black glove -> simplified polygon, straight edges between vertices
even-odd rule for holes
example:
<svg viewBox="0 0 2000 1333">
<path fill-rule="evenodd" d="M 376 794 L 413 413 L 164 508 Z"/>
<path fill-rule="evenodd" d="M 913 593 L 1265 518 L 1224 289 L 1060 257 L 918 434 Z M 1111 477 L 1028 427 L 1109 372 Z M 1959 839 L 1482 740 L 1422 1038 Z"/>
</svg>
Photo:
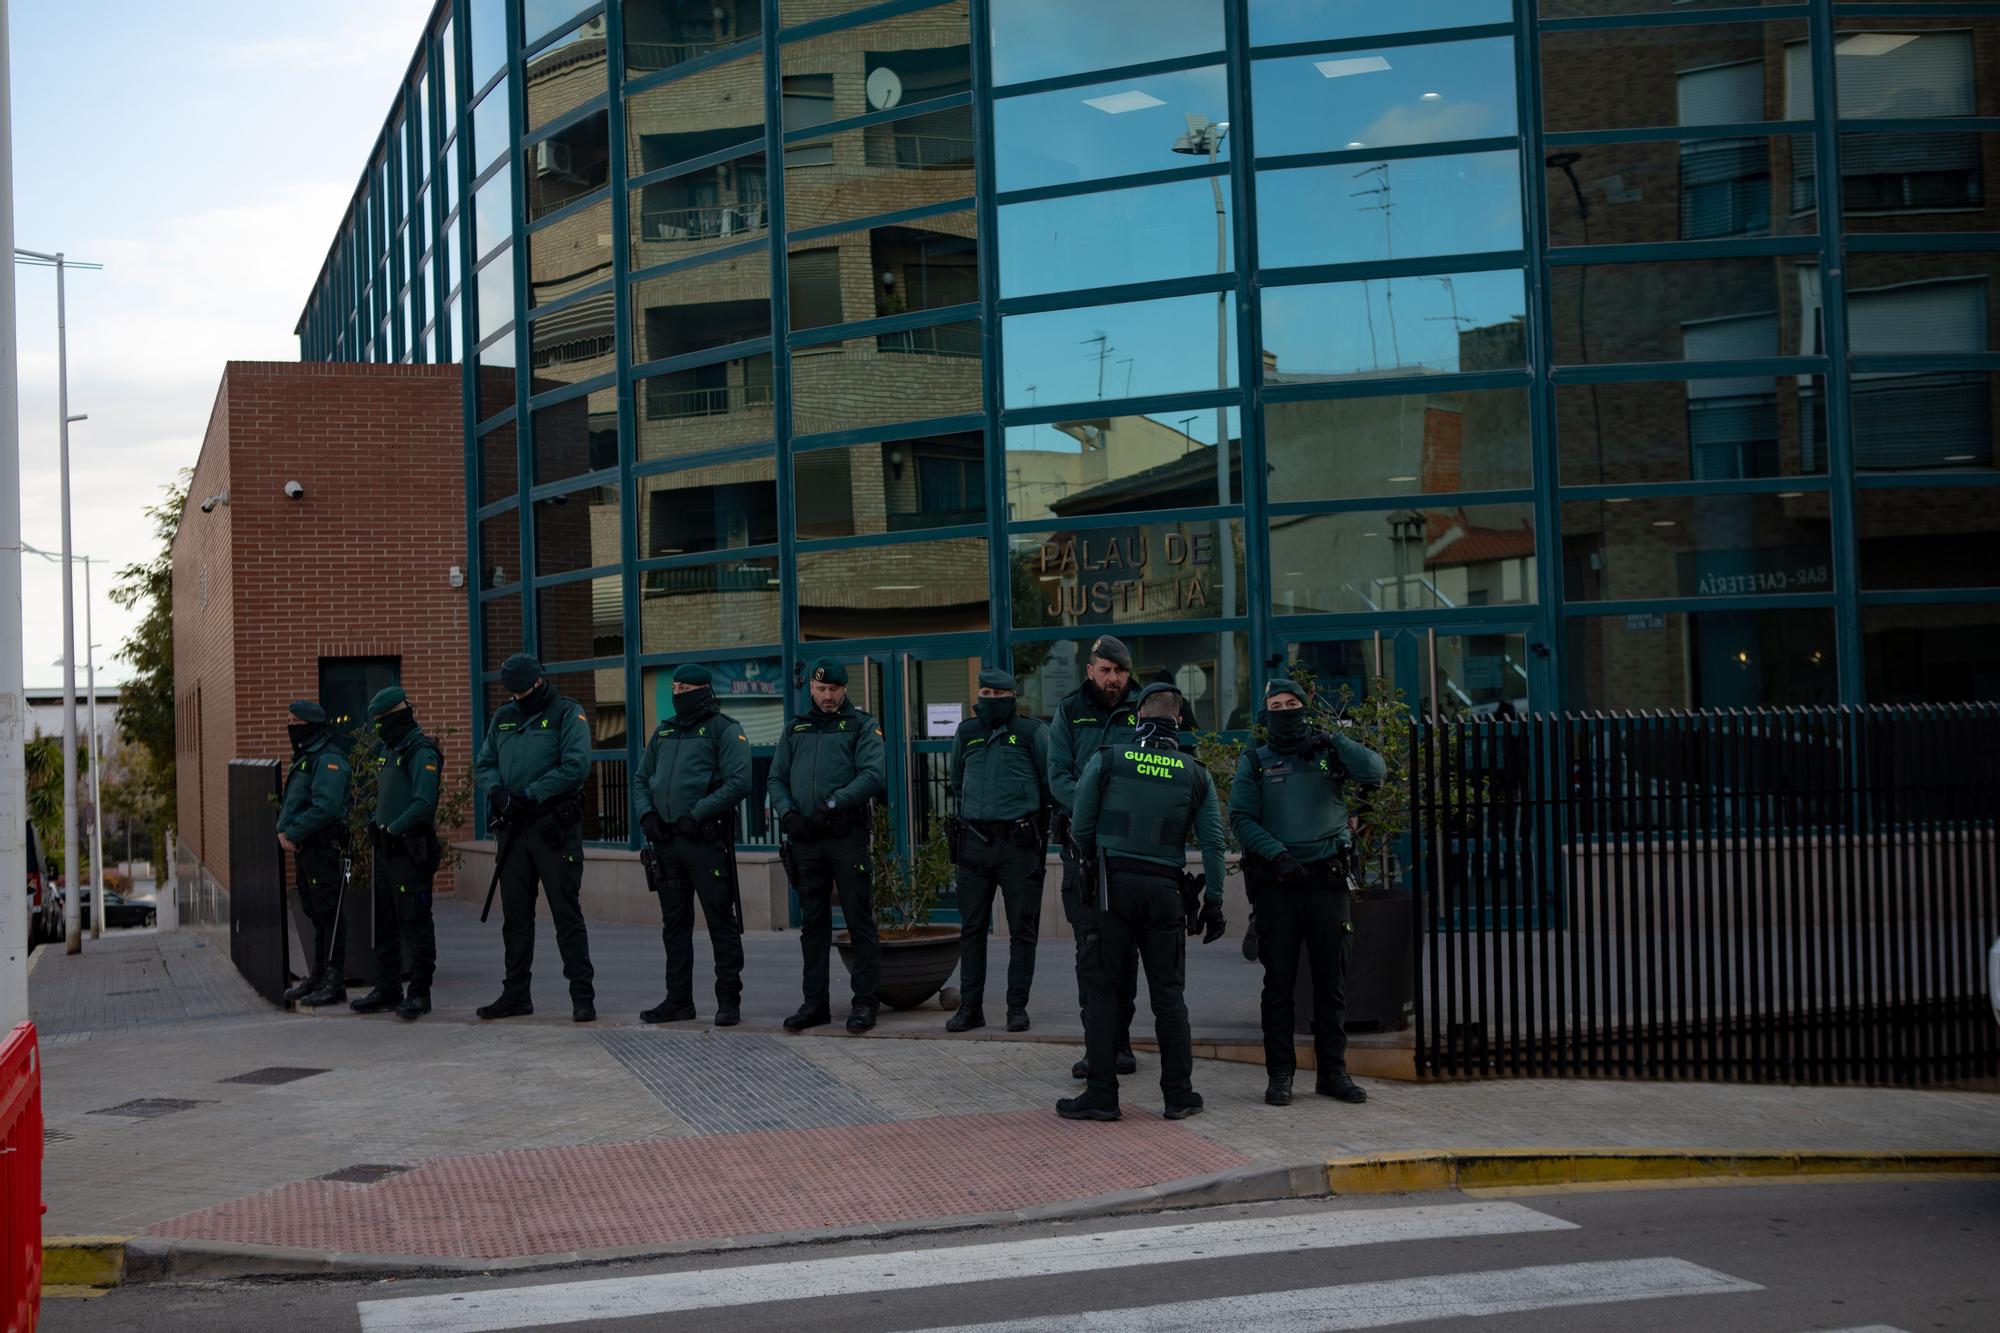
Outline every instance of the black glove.
<svg viewBox="0 0 2000 1333">
<path fill-rule="evenodd" d="M 836 813 L 822 806 L 815 808 L 810 817 L 810 824 L 815 831 L 825 832 L 831 828 Z"/>
<path fill-rule="evenodd" d="M 501 824 L 508 821 L 510 813 L 517 802 L 515 797 L 504 788 L 496 788 L 489 793 L 488 804 L 488 824 Z"/>
<path fill-rule="evenodd" d="M 656 844 L 664 842 L 669 834 L 664 819 L 655 811 L 648 811 L 641 818 L 642 831 L 649 842 Z"/>
<path fill-rule="evenodd" d="M 691 813 L 682 815 L 676 822 L 675 831 L 684 838 L 696 838 L 701 836 L 703 832 L 703 827 L 700 821 L 696 820 Z"/>
<path fill-rule="evenodd" d="M 1221 902 L 1206 899 L 1198 918 L 1198 924 L 1205 927 L 1202 937 L 1202 944 L 1212 943 L 1223 936 L 1226 926 Z"/>
<path fill-rule="evenodd" d="M 785 812 L 780 819 L 780 829 L 787 838 L 797 838 L 803 835 L 809 827 L 807 819 L 795 809 Z"/>
<path fill-rule="evenodd" d="M 1280 881 L 1290 884 L 1303 882 L 1308 876 L 1304 867 L 1288 850 L 1280 854 L 1273 862 L 1276 874 Z"/>
</svg>

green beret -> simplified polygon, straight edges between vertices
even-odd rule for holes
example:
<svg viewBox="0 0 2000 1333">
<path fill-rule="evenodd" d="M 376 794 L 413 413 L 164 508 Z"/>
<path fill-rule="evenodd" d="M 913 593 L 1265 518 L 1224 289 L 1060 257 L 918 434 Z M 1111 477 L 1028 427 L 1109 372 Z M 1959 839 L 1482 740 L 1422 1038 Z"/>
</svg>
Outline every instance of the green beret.
<svg viewBox="0 0 2000 1333">
<path fill-rule="evenodd" d="M 372 718 L 380 717 L 407 703 L 407 694 L 401 686 L 391 685 L 377 692 L 370 701 L 368 707 L 368 715 Z"/>
<path fill-rule="evenodd" d="M 522 652 L 509 656 L 503 663 L 500 670 L 502 684 L 511 693 L 522 693 L 532 688 L 537 680 L 543 676 L 542 664 L 532 655 Z"/>
<path fill-rule="evenodd" d="M 1307 691 L 1293 679 L 1279 676 L 1268 681 L 1263 692 L 1263 698 L 1267 701 L 1275 694 L 1291 694 L 1303 703 L 1308 701 Z"/>
<path fill-rule="evenodd" d="M 684 663 L 675 668 L 671 678 L 673 683 L 695 686 L 708 686 L 712 684 L 712 675 L 708 668 L 698 664 Z"/>
<path fill-rule="evenodd" d="M 1089 657 L 1103 659 L 1129 672 L 1132 668 L 1132 659 L 1129 651 L 1119 639 L 1109 635 L 1101 635 L 1093 642 L 1089 651 Z"/>
<path fill-rule="evenodd" d="M 1005 670 L 991 667 L 982 669 L 978 674 L 977 683 L 979 687 L 1018 693 L 1018 684 L 1014 676 Z"/>
<path fill-rule="evenodd" d="M 815 683 L 844 686 L 848 683 L 847 671 L 843 664 L 836 660 L 828 657 L 822 657 L 813 662 L 809 669 L 809 679 Z"/>
<path fill-rule="evenodd" d="M 302 722 L 313 724 L 323 724 L 327 721 L 325 711 L 319 703 L 309 700 L 300 700 L 292 703 L 289 708 L 290 713 Z"/>
</svg>

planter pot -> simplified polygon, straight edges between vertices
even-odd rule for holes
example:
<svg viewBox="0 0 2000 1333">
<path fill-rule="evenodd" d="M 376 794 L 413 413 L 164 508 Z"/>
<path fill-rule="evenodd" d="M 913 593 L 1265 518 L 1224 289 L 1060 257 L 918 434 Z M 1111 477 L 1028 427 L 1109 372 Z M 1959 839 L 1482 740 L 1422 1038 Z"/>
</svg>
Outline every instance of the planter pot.
<svg viewBox="0 0 2000 1333">
<path fill-rule="evenodd" d="M 1357 896 L 1352 903 L 1353 943 L 1345 985 L 1346 1027 L 1349 1031 L 1399 1031 L 1410 1026 L 1414 1000 L 1413 913 L 1410 893 L 1369 889 Z M 1303 1035 L 1311 1030 L 1313 991 L 1310 968 L 1302 958 L 1295 987 L 1295 1031 Z"/>
<path fill-rule="evenodd" d="M 960 957 L 960 932 L 957 926 L 921 926 L 911 937 L 883 938 L 880 945 L 880 978 L 877 998 L 887 1007 L 898 1010 L 913 1009 L 937 995 L 957 967 Z M 846 931 L 836 934 L 833 940 L 844 965 L 851 975 L 854 965 L 852 938 Z"/>
</svg>

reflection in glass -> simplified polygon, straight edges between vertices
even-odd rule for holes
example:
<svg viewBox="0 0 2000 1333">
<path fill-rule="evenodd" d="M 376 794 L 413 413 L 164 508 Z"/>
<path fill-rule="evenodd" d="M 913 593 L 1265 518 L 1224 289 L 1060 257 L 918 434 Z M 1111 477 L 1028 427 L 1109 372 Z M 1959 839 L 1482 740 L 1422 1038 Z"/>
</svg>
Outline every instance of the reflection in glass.
<svg viewBox="0 0 2000 1333">
<path fill-rule="evenodd" d="M 475 275 L 478 299 L 478 338 L 483 340 L 492 336 L 513 319 L 515 311 L 515 291 L 512 249 L 511 245 L 498 250 Z"/>
<path fill-rule="evenodd" d="M 766 457 L 636 477 L 639 511 L 639 556 L 641 560 L 707 553 L 775 543 L 778 539 L 776 460 Z"/>
<path fill-rule="evenodd" d="M 448 15 L 437 31 L 437 41 L 433 57 L 440 71 L 440 94 L 441 142 L 450 140 L 456 127 L 458 104 L 456 77 L 457 62 L 454 41 L 454 20 Z M 447 164 L 446 175 L 456 175 L 455 166 Z"/>
<path fill-rule="evenodd" d="M 1364 498 L 1377 495 L 1411 495 L 1522 488 L 1532 485 L 1531 436 L 1527 390 L 1396 395 L 1272 403 L 1264 409 L 1269 499 L 1275 502 Z"/>
<path fill-rule="evenodd" d="M 1989 198 L 1984 189 L 1983 163 L 1994 141 L 1993 136 L 1928 132 L 1919 134 L 1844 134 L 1840 143 L 1843 209 L 1851 230 L 1870 232 L 1902 231 L 1911 226 L 1906 214 L 1981 210 Z M 1813 208 L 1813 180 L 1809 174 L 1794 182 L 1794 209 Z"/>
<path fill-rule="evenodd" d="M 480 484 L 479 505 L 484 506 L 513 496 L 519 490 L 519 462 L 515 422 L 511 421 L 479 437 L 478 446 Z M 518 562 L 509 569 L 518 576 Z"/>
<path fill-rule="evenodd" d="M 1855 497 L 1855 519 L 1862 590 L 1868 591 L 1940 588 L 2000 587 L 2000 542 L 1995 542 L 1995 503 L 2000 491 L 1980 487 L 1860 489 Z"/>
<path fill-rule="evenodd" d="M 509 92 L 510 80 L 503 78 L 473 108 L 471 118 L 473 161 L 473 175 L 477 175 L 493 162 L 505 156 L 513 141 L 509 119 Z"/>
<path fill-rule="evenodd" d="M 684 456 L 773 438 L 772 358 L 768 352 L 652 376 L 635 384 L 638 431 L 637 461 Z"/>
<path fill-rule="evenodd" d="M 1863 607 L 1860 613 L 1866 702 L 1878 704 L 1990 701 L 2000 696 L 2000 606 L 1989 604 Z"/>
<path fill-rule="evenodd" d="M 1771 611 L 1658 612 L 1569 619 L 1567 663 L 1573 709 L 1632 711 L 1827 705 L 1837 702 L 1834 613 L 1830 610 L 1788 609 Z"/>
<path fill-rule="evenodd" d="M 762 7 L 760 0 L 625 0 L 622 9 L 627 76 L 635 77 L 673 67 L 759 35 L 761 31 Z"/>
<path fill-rule="evenodd" d="M 1675 263 L 1558 266 L 1550 279 L 1556 359 L 1560 365 L 1741 359 L 1803 353 L 1796 317 L 1801 261 L 1790 256 Z"/>
<path fill-rule="evenodd" d="M 480 580 L 483 587 L 496 588 L 521 579 L 520 538 L 520 514 L 518 508 L 511 508 L 479 523 L 480 559 Z M 511 447 L 511 429 L 505 432 Z"/>
<path fill-rule="evenodd" d="M 1519 155 L 1512 151 L 1262 172 L 1256 184 L 1260 263 L 1267 267 L 1345 263 L 1520 249 L 1522 243 Z"/>
<path fill-rule="evenodd" d="M 1006 432 L 1007 519 L 1015 522 L 1046 517 L 1202 506 L 1219 503 L 1219 461 L 1214 445 L 1221 434 L 1228 438 L 1228 495 L 1233 503 L 1243 499 L 1239 411 L 1234 406 L 1183 410 L 1148 416 L 1086 416 L 1033 425 L 1009 427 Z"/>
<path fill-rule="evenodd" d="M 794 459 L 796 521 L 800 539 L 834 538 L 980 523 L 986 518 L 983 435 L 977 431 L 799 452 Z"/>
<path fill-rule="evenodd" d="M 1976 38 L 1992 33 L 1957 21 L 1944 30 L 1924 30 L 1940 23 L 1937 19 L 1917 18 L 1907 23 L 1883 18 L 1843 19 L 1833 49 L 1840 119 L 1944 118 L 1979 114 L 1975 94 L 1975 62 L 1991 56 L 1975 53 Z M 1787 119 L 1810 114 L 1813 75 L 1807 47 L 1802 43 L 1785 50 Z"/>
<path fill-rule="evenodd" d="M 767 158 L 760 152 L 658 181 L 631 192 L 630 223 L 632 230 L 631 267 L 641 269 L 680 260 L 768 234 L 770 219 L 767 191 Z"/>
<path fill-rule="evenodd" d="M 502 662 L 507 656 L 526 648 L 521 594 L 514 593 L 480 602 L 481 626 L 481 644 L 484 661 L 489 664 Z"/>
<path fill-rule="evenodd" d="M 2000 283 L 2000 252 L 1930 252 L 1926 253 L 1853 253 L 1846 264 L 1850 353 L 1855 356 L 1925 353 L 1948 355 L 2000 350 L 2000 322 L 1987 317 L 1992 292 Z M 1817 306 L 1817 286 L 1808 298 Z"/>
<path fill-rule="evenodd" d="M 1548 232 L 1551 245 L 1619 244 L 1812 233 L 1817 217 L 1809 208 L 1786 207 L 1782 187 L 1774 197 L 1773 182 L 1796 181 L 1793 168 L 1811 149 L 1808 135 L 1568 146 L 1548 155 Z"/>
<path fill-rule="evenodd" d="M 1225 44 L 1222 0 L 1096 0 L 1086 5 L 1067 0 L 1011 0 L 991 7 L 992 83 L 999 86 L 1097 69 L 1105 69 L 1221 50 Z"/>
<path fill-rule="evenodd" d="M 1824 380 L 1818 377 L 1739 376 L 1696 380 L 1561 386 L 1556 388 L 1556 429 L 1564 485 L 1638 484 L 1790 476 L 1826 471 Z"/>
<path fill-rule="evenodd" d="M 522 0 L 522 29 L 524 44 L 530 46 L 557 29 L 582 9 L 589 7 L 589 0 Z M 589 30 L 595 23 L 598 38 L 603 38 L 601 18 L 579 26 L 579 31 Z"/>
<path fill-rule="evenodd" d="M 625 671 L 622 663 L 588 670 L 549 672 L 546 677 L 558 693 L 582 705 L 590 731 L 592 749 L 623 751 L 626 745 Z M 620 819 L 621 839 L 623 815 L 616 810 L 625 794 L 623 761 L 592 761 L 593 781 L 587 784 L 583 796 L 586 807 L 585 837 L 590 838 L 589 808 L 594 801 L 606 806 L 606 819 Z M 615 794 L 604 791 L 602 773 L 613 781 Z"/>
<path fill-rule="evenodd" d="M 1790 492 L 1779 495 L 1652 497 L 1563 503 L 1564 597 L 1568 601 L 1833 592 L 1825 493 Z"/>
<path fill-rule="evenodd" d="M 516 388 L 516 339 L 509 333 L 480 349 L 474 358 L 476 405 L 479 421 L 487 420 L 514 405 Z"/>
<path fill-rule="evenodd" d="M 1348 0 L 1249 0 L 1250 41 L 1258 46 L 1319 41 L 1453 27 L 1512 22 L 1512 0 L 1405 0 L 1393 6 L 1355 4 Z M 1542 0 L 1541 11 L 1545 18 L 1551 12 L 1550 0 Z"/>
<path fill-rule="evenodd" d="M 1259 155 L 1264 156 L 1438 142 L 1515 134 L 1517 128 L 1513 43 L 1506 37 L 1468 41 L 1256 61 L 1252 77 Z"/>
<path fill-rule="evenodd" d="M 606 484 L 536 500 L 533 505 L 536 575 L 545 576 L 583 569 L 619 565 L 620 559 L 618 487 Z"/>
<path fill-rule="evenodd" d="M 767 645 L 779 641 L 780 594 L 777 556 L 766 556 L 640 572 L 641 650 L 647 653 L 683 653 L 742 645 Z"/>
<path fill-rule="evenodd" d="M 986 632 L 991 622 L 987 539 L 979 537 L 830 551 L 801 550 L 796 558 L 800 638 L 806 641 L 885 638 L 959 632 Z"/>
<path fill-rule="evenodd" d="M 527 187 L 527 216 L 530 223 L 603 187 L 609 179 L 608 113 L 600 110 L 523 149 L 523 166 Z"/>
<path fill-rule="evenodd" d="M 1211 633 L 1119 635 L 1132 655 L 1135 681 L 1148 682 L 1165 676 L 1181 685 L 1192 708 L 1197 729 L 1246 729 L 1251 723 L 1252 675 L 1248 659 L 1248 634 L 1239 632 L 1220 635 Z M 1012 645 L 1012 667 L 1020 686 L 1019 712 L 1039 717 L 1052 717 L 1060 703 L 1081 688 L 1085 658 L 1093 636 L 1076 639 L 1017 642 Z M 1231 669 L 1220 670 L 1226 656 Z"/>
<path fill-rule="evenodd" d="M 470 53 L 469 71 L 471 83 L 468 92 L 475 92 L 505 66 L 507 52 L 505 0 L 464 0 L 461 10 L 467 18 Z M 441 32 L 442 64 L 448 70 L 455 66 L 447 25 Z"/>
<path fill-rule="evenodd" d="M 607 388 L 535 410 L 533 416 L 532 443 L 534 484 L 543 485 L 618 466 L 617 402 L 615 388 Z"/>
<path fill-rule="evenodd" d="M 1231 387 L 1236 383 L 1233 301 L 1226 292 L 1005 317 L 1002 323 L 1007 407 L 1023 407 Z"/>
<path fill-rule="evenodd" d="M 1415 276 L 1368 281 L 1268 288 L 1263 295 L 1263 340 L 1266 384 L 1313 383 L 1339 379 L 1516 368 L 1525 365 L 1523 274 L 1512 269 L 1489 272 Z"/>
<path fill-rule="evenodd" d="M 503 168 L 497 171 L 473 191 L 474 253 L 483 256 L 512 236 L 512 174 Z"/>
<path fill-rule="evenodd" d="M 830 81 L 831 118 L 838 119 L 891 110 L 970 89 L 969 4 L 964 0 L 953 1 L 781 47 L 781 68 L 784 79 L 824 77 Z"/>
<path fill-rule="evenodd" d="M 773 748 L 782 736 L 787 714 L 781 658 L 748 656 L 703 663 L 711 675 L 712 687 L 724 711 L 738 722 L 753 749 Z M 642 667 L 641 697 L 645 711 L 648 736 L 664 717 L 672 717 L 671 666 Z M 762 770 L 753 775 L 752 802 L 761 806 Z"/>
<path fill-rule="evenodd" d="M 763 64 L 761 54 L 754 54 L 627 96 L 627 146 L 629 175 L 636 176 L 763 138 Z"/>
<path fill-rule="evenodd" d="M 966 211 L 792 243 L 788 266 L 789 317 L 794 331 L 979 302 L 975 213 Z"/>
<path fill-rule="evenodd" d="M 1237 520 L 1206 519 L 1011 535 L 1009 541 L 1013 622 L 1017 629 L 1096 626 L 1106 628 L 1140 622 L 1232 618 L 1245 613 L 1241 523 Z"/>
<path fill-rule="evenodd" d="M 528 234 L 529 308 L 543 306 L 610 278 L 613 267 L 611 201 L 608 197 Z"/>
<path fill-rule="evenodd" d="M 623 655 L 625 645 L 622 610 L 623 576 L 616 574 L 536 589 L 537 632 L 540 642 L 540 656 L 545 662 L 574 661 Z"/>
<path fill-rule="evenodd" d="M 1229 271 L 1229 190 L 1223 177 L 1210 178 L 1009 205 L 999 212 L 1002 298 Z"/>
<path fill-rule="evenodd" d="M 526 126 L 528 133 L 606 93 L 607 79 L 605 18 L 600 13 L 525 60 Z"/>
<path fill-rule="evenodd" d="M 1225 128 L 1229 119 L 1226 69 L 1220 64 L 1190 70 L 1136 76 L 1107 83 L 997 100 L 993 110 L 997 188 L 1006 191 L 1186 166 L 1206 155 L 1212 137 L 1218 160 L 1226 160 L 1233 146 Z M 1182 142 L 1189 136 L 1189 116 L 1223 129 L 1199 144 Z"/>
<path fill-rule="evenodd" d="M 1800 68 L 1806 68 L 1803 21 L 1773 23 L 1685 24 L 1658 27 L 1546 32 L 1541 36 L 1544 127 L 1549 132 L 1652 126 L 1722 124 L 1811 118 L 1810 84 L 1800 92 L 1786 90 L 1788 47 L 1798 42 Z"/>
<path fill-rule="evenodd" d="M 632 360 L 636 363 L 670 358 L 770 335 L 771 265 L 769 255 L 760 251 L 642 280 L 635 285 L 632 298 L 633 342 Z"/>
<path fill-rule="evenodd" d="M 1932 371 L 1915 373 L 1855 375 L 1850 382 L 1850 419 L 1855 469 L 1864 472 L 1895 472 L 1916 470 L 1992 472 L 1994 465 L 1994 403 L 2000 377 L 1977 371 Z"/>
<path fill-rule="evenodd" d="M 530 327 L 531 393 L 540 393 L 562 385 L 578 383 L 614 372 L 616 365 L 616 324 L 613 292 L 604 290 L 534 319 Z"/>
<path fill-rule="evenodd" d="M 1523 604 L 1536 601 L 1536 550 L 1532 504 L 1437 506 L 1278 517 L 1271 519 L 1271 603 L 1274 614 L 1361 613 Z"/>
<path fill-rule="evenodd" d="M 887 333 L 795 350 L 792 355 L 792 409 L 794 436 L 929 419 L 980 411 L 983 403 L 979 324 L 962 322 Z"/>
<path fill-rule="evenodd" d="M 969 107 L 951 107 L 791 145 L 785 152 L 786 226 L 795 231 L 967 198 L 974 194 L 973 113 Z"/>
</svg>

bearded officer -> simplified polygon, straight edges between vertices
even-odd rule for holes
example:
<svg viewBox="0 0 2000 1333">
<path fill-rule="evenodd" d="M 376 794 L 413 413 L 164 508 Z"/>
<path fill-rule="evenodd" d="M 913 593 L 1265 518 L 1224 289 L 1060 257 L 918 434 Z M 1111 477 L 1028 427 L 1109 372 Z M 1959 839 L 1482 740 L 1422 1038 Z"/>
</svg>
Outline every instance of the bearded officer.
<svg viewBox="0 0 2000 1333">
<path fill-rule="evenodd" d="M 531 982 L 537 888 L 547 897 L 576 1022 L 594 1021 L 594 975 L 579 897 L 583 872 L 581 791 L 589 773 L 590 730 L 581 704 L 556 693 L 535 657 L 518 652 L 502 663 L 501 683 L 513 698 L 496 711 L 474 768 L 475 781 L 487 794 L 489 823 L 497 828 L 506 976 L 500 998 L 475 1012 L 485 1021 L 532 1014 Z"/>
<path fill-rule="evenodd" d="M 660 898 L 666 959 L 666 994 L 661 1004 L 639 1015 L 647 1023 L 688 1021 L 697 1017 L 692 990 L 692 933 L 694 901 L 699 898 L 714 952 L 717 1027 L 739 1023 L 744 956 L 733 850 L 738 806 L 750 790 L 752 763 L 747 735 L 739 722 L 720 710 L 708 668 L 684 663 L 671 676 L 673 716 L 663 719 L 640 759 L 633 786 L 633 803 L 640 827 L 652 851 L 654 887 Z"/>
<path fill-rule="evenodd" d="M 1081 1018 L 1088 1029 L 1088 1002 L 1101 953 L 1086 940 L 1096 917 L 1081 910 L 1086 899 L 1094 896 L 1094 870 L 1078 860 L 1071 833 L 1077 783 L 1087 764 L 1103 748 L 1121 749 L 1132 741 L 1138 725 L 1137 691 L 1132 682 L 1132 659 L 1124 643 L 1108 634 L 1095 639 L 1088 652 L 1083 685 L 1058 704 L 1049 728 L 1048 785 L 1055 805 L 1063 867 L 1062 903 L 1073 932 Z M 1130 1047 L 1130 1026 L 1135 1007 L 1136 969 L 1126 973 L 1131 979 L 1124 989 L 1114 992 L 1115 1060 L 1119 1074 L 1136 1073 L 1136 1059 Z M 1078 1060 L 1071 1069 L 1073 1078 L 1087 1075 L 1087 1060 Z"/>
<path fill-rule="evenodd" d="M 375 694 L 367 709 L 379 741 L 375 756 L 376 808 L 369 822 L 377 957 L 374 989 L 350 1005 L 356 1012 L 371 1013 L 394 1008 L 404 1021 L 413 1021 L 430 1011 L 436 952 L 432 905 L 434 876 L 442 858 L 442 844 L 434 826 L 443 770 L 440 746 L 420 729 L 401 686 L 389 686 Z"/>
<path fill-rule="evenodd" d="M 1002 898 L 1009 939 L 1009 960 L 1005 1000 L 1008 1032 L 1023 1032 L 1030 1026 L 1027 1010 L 1035 963 L 1046 841 L 1044 814 L 1048 802 L 1046 729 L 1039 719 L 1018 714 L 1016 678 L 1001 669 L 989 668 L 979 671 L 974 716 L 957 726 L 948 787 L 956 815 L 951 838 L 961 921 L 960 1008 L 946 1023 L 947 1031 L 960 1032 L 983 1026 L 988 937 L 996 891 Z"/>
<path fill-rule="evenodd" d="M 833 899 L 836 891 L 853 944 L 852 1002 L 845 1027 L 855 1033 L 873 1028 L 878 1018 L 879 938 L 872 900 L 869 807 L 887 791 L 885 747 L 879 723 L 849 701 L 845 666 L 831 658 L 820 658 L 809 669 L 811 707 L 790 722 L 775 751 L 767 782 L 768 801 L 788 845 L 785 851 L 802 911 L 803 1002 L 782 1024 L 793 1033 L 830 1022 L 829 968 Z"/>
<path fill-rule="evenodd" d="M 1082 1095 L 1058 1102 L 1058 1114 L 1070 1119 L 1117 1120 L 1120 1115 L 1116 1062 L 1117 1018 L 1113 994 L 1135 988 L 1130 959 L 1135 952 L 1144 966 L 1160 1050 L 1164 1118 L 1177 1121 L 1200 1112 L 1204 1100 L 1193 1090 L 1191 1037 L 1184 995 L 1186 935 L 1201 929 L 1205 943 L 1220 938 L 1225 928 L 1222 905 L 1224 866 L 1221 808 L 1205 767 L 1191 754 L 1181 751 L 1176 734 L 1183 697 L 1173 686 L 1149 684 L 1138 699 L 1139 726 L 1132 744 L 1101 750 L 1086 767 L 1077 787 L 1074 833 L 1080 856 L 1102 876 L 1102 907 L 1094 897 L 1084 907 L 1096 920 L 1090 947 L 1100 954 L 1086 1006 L 1088 1082 Z M 1199 908 L 1191 911 L 1185 852 L 1190 831 L 1199 845 L 1205 877 Z"/>
<path fill-rule="evenodd" d="M 1344 1102 L 1363 1103 L 1367 1095 L 1347 1073 L 1344 986 L 1352 949 L 1351 903 L 1346 866 L 1352 848 L 1345 788 L 1350 782 L 1362 788 L 1380 787 L 1387 770 L 1382 757 L 1342 732 L 1315 729 L 1303 688 L 1283 677 L 1265 685 L 1263 721 L 1269 740 L 1242 753 L 1232 782 L 1228 818 L 1244 853 L 1247 886 L 1255 904 L 1265 978 L 1262 993 L 1262 1021 L 1268 1081 L 1265 1102 L 1277 1106 L 1290 1104 L 1295 1073 L 1294 993 L 1302 946 L 1311 970 L 1317 1092 Z"/>
</svg>

